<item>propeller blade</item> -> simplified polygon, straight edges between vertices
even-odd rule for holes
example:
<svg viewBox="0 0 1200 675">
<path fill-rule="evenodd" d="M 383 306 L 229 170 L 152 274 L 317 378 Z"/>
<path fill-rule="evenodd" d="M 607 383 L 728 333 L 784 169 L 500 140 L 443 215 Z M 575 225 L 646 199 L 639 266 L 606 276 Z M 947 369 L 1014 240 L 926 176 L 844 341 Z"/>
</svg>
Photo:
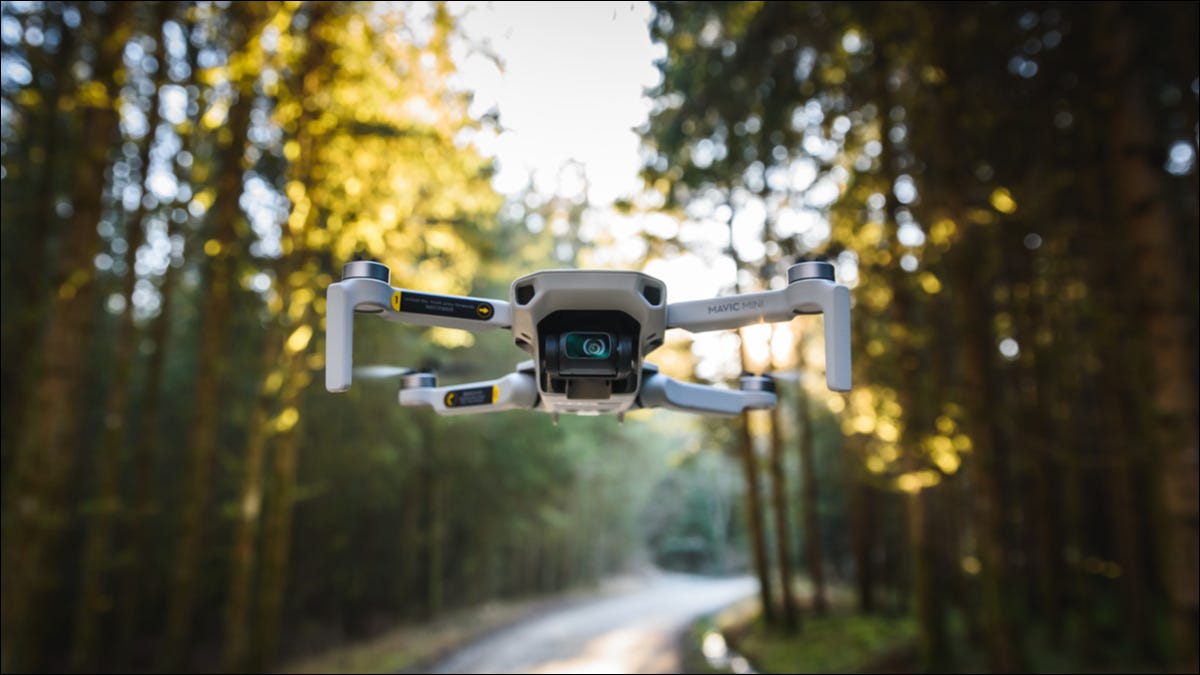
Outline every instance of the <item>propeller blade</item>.
<svg viewBox="0 0 1200 675">
<path fill-rule="evenodd" d="M 367 379 L 384 379 L 403 376 L 416 372 L 416 369 L 403 367 L 384 365 L 367 365 L 355 367 L 353 372 L 356 377 L 361 377 Z"/>
<path fill-rule="evenodd" d="M 801 382 L 803 375 L 797 371 L 776 371 L 774 372 L 767 372 L 766 375 L 778 381 L 789 382 Z"/>
</svg>

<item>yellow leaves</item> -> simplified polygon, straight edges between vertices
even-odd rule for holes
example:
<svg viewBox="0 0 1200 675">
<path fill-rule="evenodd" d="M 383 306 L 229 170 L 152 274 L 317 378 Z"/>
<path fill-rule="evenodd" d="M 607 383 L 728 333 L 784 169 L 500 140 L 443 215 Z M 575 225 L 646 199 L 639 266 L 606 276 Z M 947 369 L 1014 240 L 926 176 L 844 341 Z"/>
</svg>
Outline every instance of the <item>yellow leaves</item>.
<svg viewBox="0 0 1200 675">
<path fill-rule="evenodd" d="M 26 107 L 34 107 L 40 104 L 42 100 L 42 94 L 36 89 L 28 88 L 18 90 L 15 96 L 15 101 L 19 106 Z"/>
<path fill-rule="evenodd" d="M 1061 291 L 1061 298 L 1068 302 L 1077 302 L 1086 298 L 1088 294 L 1088 288 L 1086 283 L 1080 280 L 1074 280 L 1067 283 Z"/>
<path fill-rule="evenodd" d="M 872 339 L 868 341 L 866 349 L 868 355 L 875 358 L 882 356 L 886 350 L 884 343 L 878 339 Z"/>
<path fill-rule="evenodd" d="M 85 83 L 80 86 L 76 98 L 77 104 L 82 107 L 106 107 L 110 104 L 110 100 L 107 89 L 103 83 L 93 80 Z"/>
<path fill-rule="evenodd" d="M 1000 212 L 1006 214 L 1013 214 L 1017 209 L 1017 204 L 1009 191 L 1003 187 L 999 187 L 994 190 L 990 198 L 990 202 L 995 209 Z"/>
<path fill-rule="evenodd" d="M 928 84 L 941 84 L 945 79 L 945 72 L 943 69 L 930 65 L 926 65 L 921 70 L 921 77 L 922 81 Z"/>
<path fill-rule="evenodd" d="M 306 187 L 303 182 L 297 180 L 293 180 L 288 182 L 286 189 L 286 193 L 290 201 L 294 204 L 296 204 L 304 200 L 307 193 Z M 298 152 L 298 143 L 297 150 Z"/>
<path fill-rule="evenodd" d="M 305 133 L 311 136 L 321 136 L 331 131 L 337 126 L 338 120 L 337 116 L 327 111 L 308 123 L 304 130 Z"/>
<path fill-rule="evenodd" d="M 300 417 L 298 409 L 295 406 L 284 409 L 273 421 L 272 426 L 277 433 L 286 433 L 295 427 L 298 422 Z"/>
<path fill-rule="evenodd" d="M 958 227 L 955 221 L 949 218 L 942 218 L 934 223 L 930 228 L 928 235 L 929 242 L 940 248 L 947 248 L 950 244 L 957 231 Z"/>
<path fill-rule="evenodd" d="M 276 370 L 271 372 L 264 384 L 264 392 L 269 395 L 273 395 L 279 392 L 283 382 L 283 372 Z"/>
<path fill-rule="evenodd" d="M 439 327 L 434 327 L 429 332 L 429 339 L 434 343 L 438 345 L 449 349 L 470 347 L 474 345 L 475 341 L 474 335 L 468 331 L 448 329 Z"/>
<path fill-rule="evenodd" d="M 877 246 L 883 239 L 885 230 L 882 224 L 875 222 L 864 224 L 860 229 L 857 237 L 859 246 L 866 248 Z"/>
<path fill-rule="evenodd" d="M 288 309 L 288 317 L 294 321 L 299 321 L 315 298 L 315 294 L 313 290 L 310 286 L 298 286 L 293 293 L 291 303 Z M 302 345 L 299 349 L 304 349 Z M 311 334 L 311 328 L 309 330 Z"/>
<path fill-rule="evenodd" d="M 202 117 L 201 122 L 202 127 L 209 130 L 214 130 L 220 128 L 225 122 L 228 114 L 229 106 L 229 101 L 219 101 L 210 106 Z"/>
<path fill-rule="evenodd" d="M 747 420 L 750 433 L 753 437 L 762 437 L 771 433 L 771 418 L 770 414 L 764 411 L 755 410 L 753 411 L 747 411 Z"/>
<path fill-rule="evenodd" d="M 280 103 L 275 110 L 275 117 L 277 122 L 286 130 L 290 131 L 294 130 L 294 121 L 299 118 L 303 110 L 301 105 L 298 101 L 292 100 Z"/>
<path fill-rule="evenodd" d="M 848 420 L 849 428 L 848 433 L 852 433 L 869 434 L 875 429 L 875 422 L 874 418 L 866 415 L 858 415 Z"/>
<path fill-rule="evenodd" d="M 905 493 L 914 494 L 921 490 L 921 482 L 917 475 L 912 473 L 899 476 L 897 480 L 897 487 Z"/>
<path fill-rule="evenodd" d="M 325 355 L 323 351 L 318 350 L 309 354 L 306 365 L 309 371 L 323 371 L 325 364 Z M 306 374 L 305 377 L 305 382 L 310 381 L 311 376 Z"/>
<path fill-rule="evenodd" d="M 994 331 L 1001 334 L 1006 334 L 1012 331 L 1013 320 L 1011 314 L 1004 312 L 998 312 L 993 319 L 993 323 Z"/>
<path fill-rule="evenodd" d="M 935 427 L 940 434 L 949 435 L 955 431 L 956 425 L 953 419 L 945 415 L 940 415 L 935 422 Z"/>
<path fill-rule="evenodd" d="M 313 335 L 313 329 L 307 323 L 299 326 L 294 330 L 285 343 L 287 351 L 292 354 L 299 353 L 307 347 Z"/>
<path fill-rule="evenodd" d="M 860 298 L 868 309 L 874 312 L 880 312 L 892 302 L 893 292 L 890 287 L 880 285 L 876 285 L 866 289 L 860 293 Z"/>
<path fill-rule="evenodd" d="M 80 270 L 73 272 L 63 284 L 61 284 L 58 290 L 58 295 L 60 299 L 67 300 L 73 299 L 81 288 L 91 280 L 92 277 L 91 270 Z"/>
<path fill-rule="evenodd" d="M 844 398 L 839 394 L 831 392 L 826 392 L 826 406 L 834 415 L 839 414 L 844 411 L 846 406 Z"/>
<path fill-rule="evenodd" d="M 963 556 L 961 560 L 961 567 L 964 572 L 969 575 L 976 575 L 980 573 L 982 569 L 981 561 L 974 555 Z"/>
<path fill-rule="evenodd" d="M 229 72 L 225 67 L 221 66 L 212 67 L 199 69 L 197 76 L 198 81 L 210 88 L 229 80 Z"/>
<path fill-rule="evenodd" d="M 987 225 L 995 222 L 995 217 L 993 213 L 985 209 L 979 208 L 973 208 L 968 211 L 968 217 L 971 222 L 980 225 Z"/>
<path fill-rule="evenodd" d="M 285 143 L 283 150 L 285 158 L 290 161 L 294 161 L 298 159 L 300 155 L 300 145 L 298 141 L 294 140 L 290 140 Z"/>
<path fill-rule="evenodd" d="M 892 420 L 887 418 L 882 418 L 878 423 L 875 428 L 876 435 L 882 440 L 888 443 L 893 443 L 900 439 L 900 428 L 898 424 Z"/>
<path fill-rule="evenodd" d="M 923 446 L 931 461 L 944 473 L 949 475 L 955 473 L 961 464 L 961 459 L 958 452 L 950 438 L 942 435 L 936 435 L 926 439 Z"/>
<path fill-rule="evenodd" d="M 324 250 L 333 240 L 333 235 L 329 229 L 310 229 L 307 233 L 305 240 L 305 244 L 309 249 L 318 250 Z"/>
<path fill-rule="evenodd" d="M 204 245 L 204 253 L 210 257 L 214 257 L 220 254 L 222 247 L 221 243 L 215 239 L 208 239 Z"/>
<path fill-rule="evenodd" d="M 918 280 L 923 290 L 930 295 L 938 294 L 942 289 L 942 285 L 937 276 L 930 272 L 924 271 L 919 275 Z"/>
</svg>

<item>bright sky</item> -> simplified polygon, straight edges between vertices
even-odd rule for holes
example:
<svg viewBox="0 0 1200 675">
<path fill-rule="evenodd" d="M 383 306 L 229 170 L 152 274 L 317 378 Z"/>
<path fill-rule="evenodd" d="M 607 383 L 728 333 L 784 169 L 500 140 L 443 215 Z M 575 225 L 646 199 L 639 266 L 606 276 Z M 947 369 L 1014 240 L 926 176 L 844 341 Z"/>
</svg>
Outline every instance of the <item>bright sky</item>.
<svg viewBox="0 0 1200 675">
<path fill-rule="evenodd" d="M 634 196 L 642 191 L 640 139 L 634 129 L 646 121 L 651 105 L 644 92 L 661 81 L 654 60 L 664 55 L 664 48 L 651 43 L 648 24 L 653 11 L 646 2 L 546 2 L 450 3 L 466 36 L 493 55 L 457 53 L 462 88 L 474 91 L 473 116 L 498 111 L 503 132 L 497 136 L 480 135 L 474 140 L 484 153 L 495 156 L 500 170 L 493 184 L 501 193 L 516 195 L 531 181 L 538 192 L 569 197 L 579 194 L 584 187 L 573 172 L 561 170 L 572 161 L 585 166 L 591 208 L 583 217 L 580 234 L 607 243 L 588 251 L 587 261 L 594 265 L 627 266 L 644 253 L 638 233 L 643 229 L 665 237 L 678 235 L 692 251 L 668 260 L 650 260 L 644 271 L 665 281 L 670 301 L 715 297 L 734 280 L 733 262 L 723 254 L 728 244 L 727 214 L 715 213 L 682 224 L 663 214 L 625 216 L 607 207 L 617 198 Z M 695 334 L 693 349 L 700 358 L 696 373 L 707 379 L 731 378 L 739 372 L 737 338 L 729 332 Z M 757 225 L 735 222 L 738 252 L 751 253 L 742 247 L 761 248 L 761 213 Z M 766 352 L 769 332 L 754 335 L 752 352 Z M 790 333 L 779 342 L 790 344 Z"/>
<path fill-rule="evenodd" d="M 652 46 L 647 25 L 653 10 L 644 2 L 542 2 L 460 3 L 452 9 L 461 15 L 462 28 L 468 36 L 482 43 L 501 60 L 503 71 L 482 54 L 469 55 L 461 64 L 463 85 L 476 93 L 471 113 L 477 116 L 495 108 L 506 131 L 496 138 L 479 138 L 482 151 L 497 156 L 500 170 L 494 185 L 508 195 L 519 191 L 532 176 L 540 193 L 578 193 L 578 182 L 559 185 L 560 168 L 569 161 L 583 162 L 590 185 L 588 192 L 592 204 L 604 204 L 639 191 L 639 138 L 633 129 L 647 119 L 649 103 L 641 94 L 661 79 L 652 62 L 661 49 Z"/>
</svg>

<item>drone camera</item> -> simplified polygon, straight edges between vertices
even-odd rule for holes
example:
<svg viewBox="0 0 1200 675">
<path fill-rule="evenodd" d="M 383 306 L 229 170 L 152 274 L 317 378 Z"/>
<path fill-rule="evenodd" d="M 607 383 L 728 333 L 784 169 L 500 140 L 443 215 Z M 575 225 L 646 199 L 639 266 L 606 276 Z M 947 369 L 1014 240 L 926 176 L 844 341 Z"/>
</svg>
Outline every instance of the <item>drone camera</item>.
<svg viewBox="0 0 1200 675">
<path fill-rule="evenodd" d="M 562 333 L 547 335 L 545 339 L 544 361 L 547 373 L 557 379 L 570 379 L 585 378 L 611 380 L 629 377 L 630 363 L 634 356 L 633 340 L 631 335 L 596 331 L 570 331 Z"/>
<path fill-rule="evenodd" d="M 540 331 L 543 392 L 565 394 L 569 398 L 604 399 L 615 393 L 628 393 L 636 391 L 637 381 L 635 370 L 639 361 L 636 344 L 639 332 L 637 324 L 622 313 L 603 311 L 562 311 L 553 313 L 540 323 Z"/>
<path fill-rule="evenodd" d="M 562 350 L 568 359 L 593 359 L 597 360 L 609 358 L 612 353 L 614 340 L 611 335 L 606 333 L 584 332 L 568 332 L 561 337 Z"/>
</svg>

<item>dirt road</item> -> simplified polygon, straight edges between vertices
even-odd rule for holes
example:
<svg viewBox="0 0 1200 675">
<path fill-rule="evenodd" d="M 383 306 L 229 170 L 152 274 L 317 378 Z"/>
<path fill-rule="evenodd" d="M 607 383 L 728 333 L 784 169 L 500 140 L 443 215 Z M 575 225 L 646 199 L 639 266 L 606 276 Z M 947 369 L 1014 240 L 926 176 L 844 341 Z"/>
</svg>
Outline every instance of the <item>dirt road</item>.
<svg viewBox="0 0 1200 675">
<path fill-rule="evenodd" d="M 756 581 L 751 577 L 718 579 L 676 574 L 661 574 L 629 591 L 617 595 L 576 603 L 552 611 L 496 633 L 453 654 L 431 668 L 430 673 L 680 673 L 679 637 L 690 621 L 757 592 Z"/>
</svg>

